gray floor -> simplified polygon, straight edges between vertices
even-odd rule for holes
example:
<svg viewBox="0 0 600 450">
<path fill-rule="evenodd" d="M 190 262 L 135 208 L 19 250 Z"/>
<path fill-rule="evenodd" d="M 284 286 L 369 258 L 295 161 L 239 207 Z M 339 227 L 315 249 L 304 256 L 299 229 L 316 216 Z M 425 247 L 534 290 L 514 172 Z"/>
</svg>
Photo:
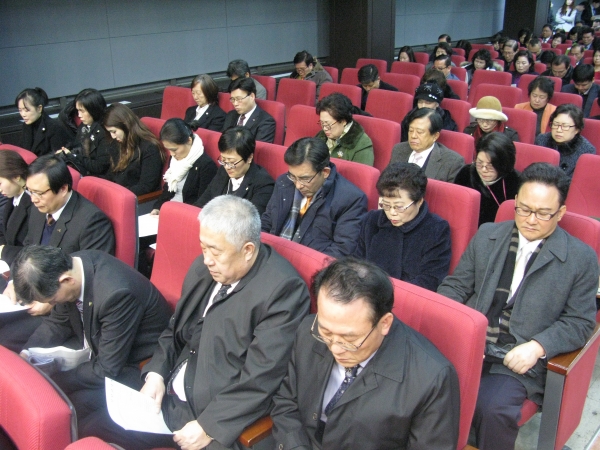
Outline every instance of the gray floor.
<svg viewBox="0 0 600 450">
<path fill-rule="evenodd" d="M 600 428 L 600 358 L 597 358 L 594 372 L 584 409 L 583 415 L 579 426 L 567 443 L 565 449 L 576 450 L 592 450 L 592 444 Z M 515 448 L 515 450 L 535 450 L 537 445 L 537 440 L 539 429 L 541 413 L 538 413 L 527 423 L 520 430 Z"/>
</svg>

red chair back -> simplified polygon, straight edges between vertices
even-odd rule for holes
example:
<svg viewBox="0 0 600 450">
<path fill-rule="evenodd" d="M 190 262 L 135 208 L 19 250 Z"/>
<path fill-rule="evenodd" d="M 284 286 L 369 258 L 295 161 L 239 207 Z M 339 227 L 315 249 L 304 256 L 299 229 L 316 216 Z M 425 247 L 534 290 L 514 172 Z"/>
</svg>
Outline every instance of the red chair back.
<svg viewBox="0 0 600 450">
<path fill-rule="evenodd" d="M 571 46 L 571 44 L 569 43 L 564 43 L 562 44 L 558 44 L 556 48 L 562 51 L 563 53 L 564 54 L 568 48 L 569 49 Z"/>
<path fill-rule="evenodd" d="M 383 171 L 390 161 L 393 146 L 400 142 L 400 124 L 392 121 L 378 118 L 358 115 L 353 115 L 353 120 L 361 124 L 364 129 L 366 134 L 371 138 L 373 144 L 374 154 L 374 162 L 373 167 Z"/>
<path fill-rule="evenodd" d="M 461 81 L 465 81 L 466 83 L 466 69 L 465 69 L 461 67 L 460 68 L 458 64 L 456 66 L 452 66 L 451 69 L 451 73 L 458 77 Z M 461 62 L 465 62 L 463 57 L 452 55 L 453 62 L 457 63 L 453 60 L 456 58 L 461 58 L 464 60 Z"/>
<path fill-rule="evenodd" d="M 285 105 L 287 111 L 289 112 L 292 106 L 298 104 L 310 106 L 315 106 L 316 90 L 316 84 L 302 80 L 287 78 L 282 78 L 279 82 L 276 99 Z"/>
<path fill-rule="evenodd" d="M 72 188 L 73 190 L 78 191 L 78 189 L 79 183 L 82 178 L 81 174 L 77 170 L 70 166 L 68 166 L 69 172 L 71 173 L 72 181 L 73 181 Z"/>
<path fill-rule="evenodd" d="M 250 76 L 256 80 L 265 87 L 267 94 L 267 100 L 274 101 L 276 97 L 277 82 L 275 78 L 270 76 L 258 75 L 254 74 Z"/>
<path fill-rule="evenodd" d="M 76 434 L 76 421 L 72 407 L 54 388 L 42 373 L 37 370 L 17 354 L 12 352 L 4 347 L 0 346 L 0 358 L 3 362 L 0 366 L 0 426 L 8 435 L 19 450 L 62 450 L 70 443 Z"/>
<path fill-rule="evenodd" d="M 458 449 L 464 448 L 467 443 L 477 397 L 481 374 L 487 321 L 483 315 L 473 309 L 433 292 L 393 278 L 394 290 L 394 304 L 393 313 L 403 322 L 422 334 L 433 343 L 436 347 L 453 365 L 457 373 L 460 387 L 460 412 Z"/>
<path fill-rule="evenodd" d="M 425 66 L 429 63 L 429 59 L 430 57 L 429 53 L 423 52 L 414 52 L 414 54 L 416 62 L 421 64 Z"/>
<path fill-rule="evenodd" d="M 363 191 L 367 197 L 369 210 L 378 208 L 379 196 L 376 188 L 376 184 L 380 175 L 380 171 L 377 169 L 360 163 L 333 158 L 332 161 L 336 166 L 338 173 Z"/>
<path fill-rule="evenodd" d="M 401 123 L 405 116 L 413 108 L 413 97 L 407 93 L 390 91 L 379 89 L 374 89 L 369 92 L 367 100 L 365 111 L 371 114 L 373 117 L 390 120 L 396 122 Z"/>
<path fill-rule="evenodd" d="M 67 446 L 64 450 L 114 450 L 115 447 L 105 442 L 98 438 L 94 437 L 86 437 L 75 442 Z"/>
<path fill-rule="evenodd" d="M 520 141 L 529 144 L 534 144 L 536 133 L 537 115 L 531 111 L 524 110 L 507 107 L 503 107 L 502 110 L 508 118 L 506 125 L 514 129 L 518 132 Z"/>
<path fill-rule="evenodd" d="M 462 156 L 466 164 L 472 163 L 475 151 L 475 145 L 473 136 L 461 132 L 457 132 L 446 130 L 441 130 L 438 142 L 439 142 Z"/>
<path fill-rule="evenodd" d="M 215 164 L 218 164 L 218 160 L 220 157 L 220 152 L 218 148 L 218 142 L 220 138 L 222 133 L 215 131 L 202 128 L 198 128 L 195 132 L 201 139 L 204 147 L 204 150 L 209 157 L 213 160 Z"/>
<path fill-rule="evenodd" d="M 556 106 L 563 104 L 571 103 L 580 108 L 582 108 L 582 98 L 580 95 L 555 91 L 553 96 L 548 102 Z"/>
<path fill-rule="evenodd" d="M 150 131 L 154 134 L 156 138 L 160 140 L 160 131 L 166 120 L 149 117 L 141 117 L 141 122 L 148 127 Z M 166 150 L 161 144 L 161 149 L 164 153 L 164 160 L 162 172 L 163 176 L 168 169 L 170 161 L 171 156 L 168 150 Z M 164 180 L 161 176 L 161 189 L 164 184 Z"/>
<path fill-rule="evenodd" d="M 265 169 L 271 176 L 275 180 L 281 175 L 288 172 L 288 167 L 284 160 L 284 155 L 287 148 L 284 146 L 257 141 L 254 157 L 254 162 Z"/>
<path fill-rule="evenodd" d="M 387 73 L 381 75 L 381 80 L 395 87 L 400 91 L 408 94 L 414 96 L 416 88 L 420 85 L 420 78 L 414 75 L 393 73 Z"/>
<path fill-rule="evenodd" d="M 584 154 L 578 159 L 571 183 L 568 195 L 566 200 L 567 210 L 576 213 L 597 218 L 600 218 L 600 203 L 598 200 L 600 197 L 600 177 L 598 176 L 600 168 L 600 156 L 588 154 Z"/>
<path fill-rule="evenodd" d="M 318 123 L 319 121 L 319 115 L 316 114 L 316 108 L 304 105 L 293 105 L 288 114 L 288 121 L 284 144 L 287 147 L 297 140 L 304 137 L 314 137 L 322 130 Z"/>
<path fill-rule="evenodd" d="M 387 61 L 380 59 L 359 58 L 357 61 L 355 68 L 359 69 L 364 66 L 370 64 L 372 64 L 376 66 L 378 70 L 380 75 L 387 72 L 388 71 L 387 66 Z"/>
<path fill-rule="evenodd" d="M 465 57 L 466 53 L 464 49 L 462 48 L 453 48 L 452 51 L 456 54 Z"/>
<path fill-rule="evenodd" d="M 557 48 L 553 48 L 552 47 L 544 49 L 550 51 L 556 54 L 557 55 L 562 55 L 563 53 L 563 51 Z"/>
<path fill-rule="evenodd" d="M 256 99 L 256 102 L 259 107 L 272 116 L 276 124 L 274 140 L 274 143 L 279 145 L 283 144 L 285 128 L 285 106 L 283 103 L 275 101 L 267 100 Z"/>
<path fill-rule="evenodd" d="M 192 106 L 197 106 L 191 93 L 191 89 L 178 86 L 166 86 L 163 92 L 163 99 L 160 119 L 180 118 L 184 120 L 186 109 Z"/>
<path fill-rule="evenodd" d="M 138 258 L 138 233 L 137 210 L 137 197 L 129 190 L 113 182 L 92 176 L 86 176 L 79 181 L 78 192 L 98 207 L 112 222 L 115 238 L 115 256 L 119 259 L 132 267 L 136 267 Z"/>
<path fill-rule="evenodd" d="M 521 172 L 532 163 L 537 162 L 546 162 L 558 166 L 560 158 L 560 155 L 558 151 L 545 147 L 522 142 L 514 142 L 516 150 L 516 156 L 515 169 L 520 172 Z"/>
<path fill-rule="evenodd" d="M 600 116 L 600 106 L 596 100 L 594 103 L 593 101 L 592 107 L 590 111 L 590 117 L 592 118 L 596 116 Z M 599 74 L 600 74 L 600 72 L 596 72 Z M 593 119 L 596 120 L 598 119 Z"/>
<path fill-rule="evenodd" d="M 584 121 L 584 127 L 580 134 L 593 144 L 596 149 L 596 154 L 599 155 L 600 153 L 600 120 L 585 118 Z M 593 106 L 597 106 L 597 102 L 594 102 Z"/>
<path fill-rule="evenodd" d="M 520 77 L 517 87 L 521 89 L 522 94 L 521 102 L 525 102 L 529 100 L 528 91 L 528 86 L 534 79 L 538 77 L 538 75 L 529 74 L 525 74 Z M 554 92 L 560 92 L 562 85 L 562 79 L 557 77 L 546 76 L 554 82 Z"/>
<path fill-rule="evenodd" d="M 358 73 L 359 69 L 355 68 L 344 68 L 342 71 L 341 79 L 340 80 L 340 84 L 347 85 L 357 86 L 358 82 Z"/>
<path fill-rule="evenodd" d="M 319 94 L 319 100 L 335 92 L 337 92 L 342 94 L 349 98 L 353 105 L 360 109 L 361 106 L 362 92 L 361 88 L 360 88 L 355 85 L 342 84 L 330 83 L 326 83 L 321 86 Z"/>
<path fill-rule="evenodd" d="M 323 66 L 324 70 L 328 72 L 331 77 L 333 81 L 333 83 L 338 83 L 339 79 L 339 69 L 335 67 L 329 66 Z"/>
<path fill-rule="evenodd" d="M 157 243 L 152 273 L 150 280 L 162 294 L 174 310 L 180 297 L 184 279 L 193 261 L 202 253 L 199 241 L 199 232 L 200 228 L 198 218 L 200 208 L 180 202 L 167 202 L 161 207 L 157 239 Z"/>
<path fill-rule="evenodd" d="M 469 102 L 476 108 L 477 103 L 482 97 L 489 96 L 493 96 L 497 98 L 503 107 L 508 107 L 513 108 L 518 103 L 520 103 L 522 91 L 516 87 L 481 83 L 474 88 L 472 86 L 469 95 Z M 475 75 L 479 72 L 490 72 L 488 71 L 475 71 Z"/>
<path fill-rule="evenodd" d="M 510 86 L 512 81 L 512 75 L 507 72 L 503 72 L 488 70 L 474 70 L 473 77 L 470 88 L 472 92 L 479 84 L 493 84 L 497 85 Z"/>
<path fill-rule="evenodd" d="M 396 61 L 392 63 L 390 73 L 414 75 L 420 79 L 425 73 L 425 65 L 415 62 L 406 62 Z"/>
<path fill-rule="evenodd" d="M 588 50 L 585 50 L 584 53 L 584 58 L 587 57 L 592 57 L 593 59 L 593 55 L 595 51 L 592 49 Z"/>
<path fill-rule="evenodd" d="M 460 100 L 466 101 L 468 97 L 468 93 L 469 87 L 467 83 L 463 80 L 446 80 L 447 83 L 452 89 L 460 98 Z"/>
<path fill-rule="evenodd" d="M 37 157 L 34 153 L 28 150 L 24 149 L 20 147 L 9 144 L 0 144 L 0 150 L 11 150 L 19 154 L 28 165 L 32 163 Z"/>
<path fill-rule="evenodd" d="M 445 98 L 442 102 L 441 105 L 442 108 L 448 110 L 451 114 L 453 119 L 456 123 L 460 132 L 462 132 L 470 123 L 470 115 L 469 110 L 472 108 L 471 104 L 464 100 L 448 99 Z"/>
<path fill-rule="evenodd" d="M 218 95 L 218 101 L 219 105 L 224 112 L 227 113 L 234 110 L 233 104 L 230 101 L 230 93 L 226 92 L 219 92 Z"/>
</svg>

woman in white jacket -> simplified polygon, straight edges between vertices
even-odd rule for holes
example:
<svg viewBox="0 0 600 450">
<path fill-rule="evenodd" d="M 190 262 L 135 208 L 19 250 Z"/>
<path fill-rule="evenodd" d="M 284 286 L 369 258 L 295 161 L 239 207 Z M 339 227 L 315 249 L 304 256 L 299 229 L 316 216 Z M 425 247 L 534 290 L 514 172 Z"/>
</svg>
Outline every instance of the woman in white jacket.
<svg viewBox="0 0 600 450">
<path fill-rule="evenodd" d="M 574 0 L 565 0 L 565 1 L 561 8 L 556 12 L 555 19 L 556 23 L 555 30 L 560 29 L 564 30 L 565 32 L 569 32 L 574 25 L 576 17 L 577 10 L 575 9 Z"/>
</svg>

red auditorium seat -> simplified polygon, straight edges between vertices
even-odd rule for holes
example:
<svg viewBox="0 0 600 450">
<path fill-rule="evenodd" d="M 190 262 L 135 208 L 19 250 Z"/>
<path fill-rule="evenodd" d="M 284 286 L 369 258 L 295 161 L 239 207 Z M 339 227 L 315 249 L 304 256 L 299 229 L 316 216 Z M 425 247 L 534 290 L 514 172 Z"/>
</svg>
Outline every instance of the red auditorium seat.
<svg viewBox="0 0 600 450">
<path fill-rule="evenodd" d="M 485 83 L 486 84 L 493 84 L 497 85 L 510 86 L 512 81 L 512 76 L 509 72 L 505 72 L 482 70 L 477 70 L 473 73 L 473 77 L 470 88 L 472 92 L 477 85 Z"/>
<path fill-rule="evenodd" d="M 529 84 L 535 79 L 539 75 L 525 74 L 521 76 L 521 77 L 517 85 L 518 88 L 522 90 L 522 97 L 521 102 L 529 101 L 528 90 Z M 546 76 L 554 82 L 554 92 L 560 92 L 562 85 L 562 79 L 557 77 Z"/>
<path fill-rule="evenodd" d="M 105 442 L 98 438 L 94 437 L 88 437 L 79 440 L 67 446 L 64 450 L 115 450 L 115 447 Z"/>
<path fill-rule="evenodd" d="M 413 96 L 403 92 L 397 92 L 380 89 L 374 89 L 369 92 L 367 100 L 365 111 L 371 114 L 373 117 L 390 120 L 396 122 L 401 123 L 408 112 L 412 110 L 413 106 Z"/>
<path fill-rule="evenodd" d="M 319 100 L 335 92 L 337 92 L 342 94 L 349 98 L 353 105 L 359 108 L 361 107 L 362 89 L 354 85 L 342 84 L 330 83 L 326 83 L 321 86 L 319 94 Z"/>
<path fill-rule="evenodd" d="M 201 139 L 203 144 L 204 150 L 209 157 L 213 160 L 215 164 L 218 164 L 218 160 L 220 157 L 220 152 L 218 148 L 218 142 L 220 138 L 222 133 L 216 131 L 200 128 L 198 128 L 195 132 Z"/>
<path fill-rule="evenodd" d="M 596 155 L 600 154 L 600 120 L 595 119 L 585 118 L 584 121 L 584 127 L 580 134 L 593 144 L 596 149 Z M 596 100 L 593 105 L 597 105 Z M 592 107 L 592 112 L 594 109 Z"/>
<path fill-rule="evenodd" d="M 20 147 L 9 144 L 0 144 L 0 150 L 11 150 L 17 152 L 23 159 L 27 164 L 31 164 L 37 157 L 34 153 L 28 150 L 24 149 Z"/>
<path fill-rule="evenodd" d="M 464 49 L 462 48 L 453 48 L 452 50 L 454 54 L 456 54 L 465 57 L 466 53 Z"/>
<path fill-rule="evenodd" d="M 580 108 L 582 107 L 582 97 L 577 94 L 558 92 L 555 91 L 553 97 L 548 102 L 554 105 L 558 106 L 562 104 L 572 103 Z"/>
<path fill-rule="evenodd" d="M 341 79 L 340 80 L 340 84 L 347 85 L 357 86 L 358 84 L 358 73 L 359 69 L 355 68 L 344 68 L 342 71 Z"/>
<path fill-rule="evenodd" d="M 408 62 L 394 61 L 391 68 L 390 73 L 394 73 L 414 75 L 420 79 L 424 75 L 425 71 L 425 65 L 415 62 Z"/>
<path fill-rule="evenodd" d="M 521 172 L 532 163 L 537 162 L 547 162 L 554 165 L 559 165 L 560 155 L 558 151 L 546 147 L 520 142 L 514 142 L 516 150 L 516 156 L 515 169 L 520 172 Z"/>
<path fill-rule="evenodd" d="M 304 137 L 313 137 L 322 130 L 318 123 L 319 121 L 319 117 L 314 106 L 298 105 L 294 105 L 288 113 L 288 118 L 287 127 L 284 144 L 287 147 L 297 140 Z"/>
<path fill-rule="evenodd" d="M 415 59 L 417 63 L 423 64 L 425 67 L 429 62 L 429 57 L 430 57 L 429 53 L 423 52 L 414 52 Z"/>
<path fill-rule="evenodd" d="M 447 130 L 441 130 L 438 142 L 439 142 L 462 156 L 465 161 L 465 164 L 472 164 L 475 152 L 475 145 L 473 136 L 460 132 L 455 132 Z"/>
<path fill-rule="evenodd" d="M 380 171 L 373 167 L 367 166 L 363 164 L 351 161 L 342 160 L 337 158 L 332 158 L 332 161 L 336 166 L 338 173 L 351 182 L 366 194 L 368 201 L 368 210 L 378 209 L 379 197 L 376 187 L 376 184 L 380 175 Z"/>
<path fill-rule="evenodd" d="M 502 110 L 508 118 L 508 120 L 505 125 L 514 129 L 518 132 L 520 141 L 529 144 L 534 144 L 537 120 L 537 116 L 534 112 L 525 110 L 517 109 L 510 107 L 503 107 Z"/>
<path fill-rule="evenodd" d="M 218 95 L 218 101 L 219 105 L 224 112 L 227 113 L 235 109 L 233 105 L 230 101 L 230 93 L 226 92 L 219 92 Z"/>
<path fill-rule="evenodd" d="M 450 99 L 445 99 L 442 101 L 441 106 L 442 108 L 448 110 L 451 114 L 453 119 L 456 123 L 459 131 L 462 132 L 470 123 L 470 115 L 469 110 L 473 107 L 470 103 L 464 100 Z"/>
<path fill-rule="evenodd" d="M 166 120 L 153 118 L 149 117 L 143 117 L 139 120 L 146 125 L 156 138 L 160 140 L 160 131 Z M 138 204 L 143 204 L 155 200 L 162 192 L 162 188 L 164 181 L 161 176 L 161 189 L 157 191 L 142 195 L 138 197 Z M 162 174 L 165 173 L 169 166 L 171 156 L 168 150 L 163 147 L 161 149 L 164 153 L 164 161 L 163 165 Z"/>
<path fill-rule="evenodd" d="M 254 162 L 265 169 L 275 180 L 281 175 L 288 172 L 288 167 L 284 160 L 284 155 L 287 148 L 284 146 L 257 141 L 254 157 Z"/>
<path fill-rule="evenodd" d="M 180 118 L 184 119 L 186 110 L 191 106 L 198 106 L 191 93 L 191 89 L 178 86 L 166 86 L 163 93 L 163 99 L 160 119 Z"/>
<path fill-rule="evenodd" d="M 366 134 L 371 138 L 374 150 L 374 167 L 382 171 L 387 167 L 391 158 L 392 149 L 394 145 L 400 142 L 400 124 L 389 120 L 375 118 L 366 116 L 354 115 L 353 118 L 356 122 L 360 123 L 364 129 Z"/>
<path fill-rule="evenodd" d="M 467 101 L 469 88 L 468 84 L 464 81 L 458 80 L 447 80 L 447 84 L 452 88 L 453 92 L 459 96 L 460 100 Z M 449 100 L 454 100 L 453 98 Z"/>
<path fill-rule="evenodd" d="M 474 87 L 472 85 L 469 95 L 469 102 L 475 107 L 480 99 L 485 96 L 493 96 L 497 98 L 503 107 L 508 107 L 513 108 L 516 104 L 521 102 L 521 97 L 522 91 L 516 87 L 482 83 Z M 489 72 L 487 71 L 475 71 L 475 75 L 479 72 Z"/>
<path fill-rule="evenodd" d="M 378 70 L 380 75 L 387 72 L 387 61 L 380 59 L 359 58 L 357 61 L 355 68 L 359 69 L 364 66 L 370 64 L 372 64 L 376 66 Z"/>
<path fill-rule="evenodd" d="M 338 83 L 339 81 L 339 72 L 338 68 L 330 66 L 323 66 L 324 69 L 328 72 L 331 77 L 333 81 L 333 83 Z"/>
<path fill-rule="evenodd" d="M 274 142 L 276 144 L 283 144 L 285 128 L 285 106 L 283 103 L 275 101 L 267 100 L 256 99 L 256 102 L 259 107 L 272 116 L 276 123 L 276 127 L 275 131 Z"/>
<path fill-rule="evenodd" d="M 264 86 L 267 92 L 267 100 L 274 101 L 276 97 L 277 81 L 274 77 L 254 74 L 250 76 L 255 79 Z"/>
<path fill-rule="evenodd" d="M 566 200 L 567 210 L 576 213 L 600 219 L 600 155 L 584 154 L 578 159 L 572 179 L 568 195 Z"/>
<path fill-rule="evenodd" d="M 381 75 L 381 80 L 395 87 L 400 91 L 408 94 L 414 96 L 415 90 L 420 84 L 420 78 L 414 75 L 393 73 L 389 73 Z"/>
<path fill-rule="evenodd" d="M 291 106 L 298 104 L 310 106 L 315 106 L 316 92 L 316 84 L 302 80 L 287 78 L 282 78 L 279 82 L 276 100 L 284 104 L 286 108 L 287 113 L 289 113 Z"/>
<path fill-rule="evenodd" d="M 459 78 L 460 81 L 466 82 L 466 69 L 463 68 L 458 66 L 458 63 L 456 67 L 451 67 L 451 73 Z M 455 56 L 453 54 L 452 58 L 456 65 L 456 63 L 454 60 Z"/>
</svg>

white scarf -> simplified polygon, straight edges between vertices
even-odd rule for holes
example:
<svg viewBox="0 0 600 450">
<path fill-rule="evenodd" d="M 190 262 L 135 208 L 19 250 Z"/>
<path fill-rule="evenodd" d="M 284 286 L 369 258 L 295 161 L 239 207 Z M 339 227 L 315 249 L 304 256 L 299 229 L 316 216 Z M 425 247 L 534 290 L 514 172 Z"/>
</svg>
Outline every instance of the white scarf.
<svg viewBox="0 0 600 450">
<path fill-rule="evenodd" d="M 190 169 L 196 161 L 204 152 L 203 144 L 201 138 L 195 134 L 193 134 L 193 140 L 191 148 L 187 156 L 181 160 L 177 160 L 173 157 L 171 158 L 168 170 L 165 173 L 163 177 L 168 186 L 168 192 L 177 192 L 177 185 L 187 174 Z"/>
</svg>

